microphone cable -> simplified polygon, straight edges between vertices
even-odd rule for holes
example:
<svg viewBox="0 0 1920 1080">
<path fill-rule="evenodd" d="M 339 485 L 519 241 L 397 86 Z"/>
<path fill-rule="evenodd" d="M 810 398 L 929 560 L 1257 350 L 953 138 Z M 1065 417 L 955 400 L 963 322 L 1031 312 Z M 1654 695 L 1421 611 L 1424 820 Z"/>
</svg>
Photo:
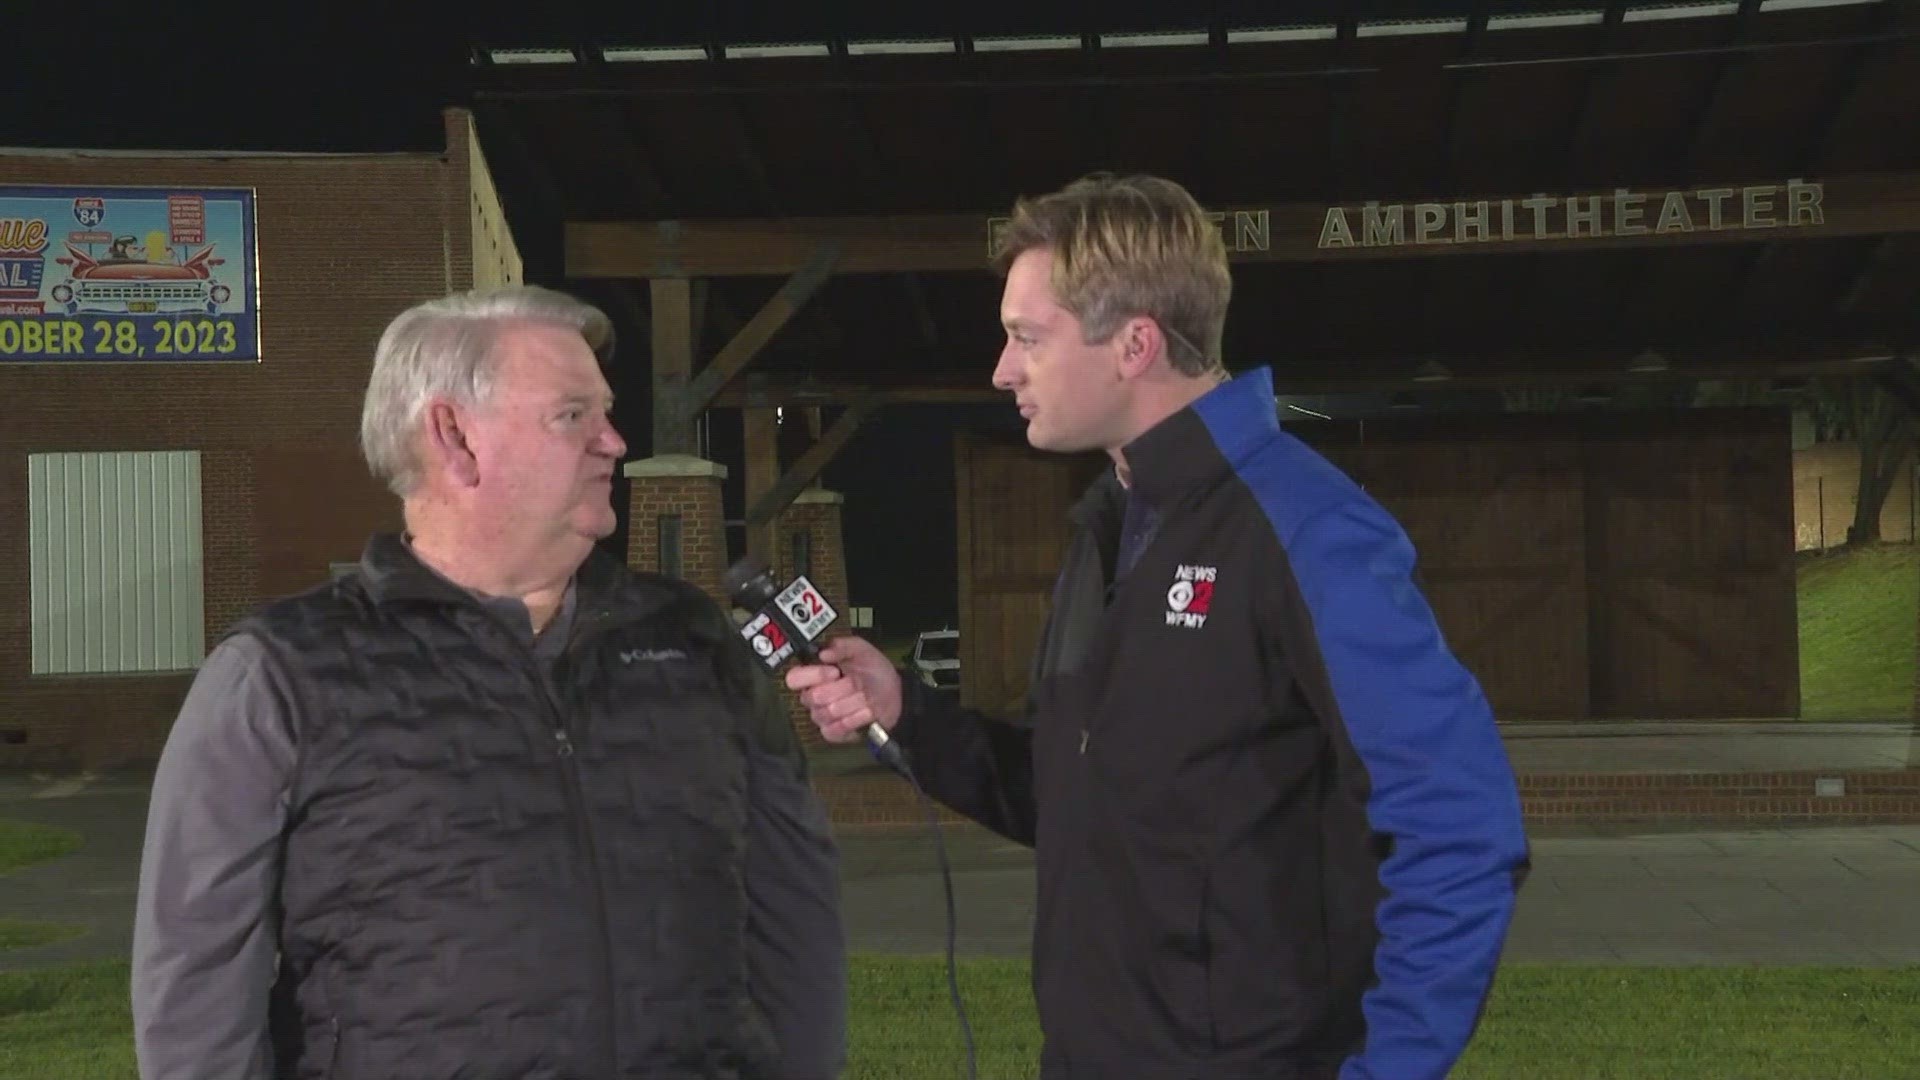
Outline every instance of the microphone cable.
<svg viewBox="0 0 1920 1080">
<path fill-rule="evenodd" d="M 932 830 L 943 883 L 946 912 L 945 958 L 950 999 L 959 1021 L 965 1047 L 968 1080 L 977 1080 L 976 1055 L 974 1039 L 957 981 L 957 919 L 952 870 L 945 846 L 937 806 L 917 780 L 902 748 L 892 740 L 877 744 L 869 738 L 868 745 L 873 756 L 905 779 L 917 794 L 928 815 Z"/>
</svg>

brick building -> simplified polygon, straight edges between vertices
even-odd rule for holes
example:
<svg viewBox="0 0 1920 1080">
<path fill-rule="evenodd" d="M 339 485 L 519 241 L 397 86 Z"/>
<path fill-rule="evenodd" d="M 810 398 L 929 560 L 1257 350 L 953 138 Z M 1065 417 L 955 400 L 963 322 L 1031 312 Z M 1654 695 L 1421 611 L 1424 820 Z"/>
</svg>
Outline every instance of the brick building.
<svg viewBox="0 0 1920 1080">
<path fill-rule="evenodd" d="M 156 755 L 197 661 L 226 624 L 260 599 L 323 581 L 332 563 L 356 559 L 368 531 L 397 524 L 397 503 L 368 476 L 356 445 L 360 401 L 377 337 L 389 318 L 413 302 L 477 285 L 520 280 L 520 263 L 466 111 L 448 110 L 443 152 L 328 155 L 0 151 L 0 186 L 252 188 L 255 207 L 260 358 L 258 363 L 134 363 L 46 362 L 0 364 L 0 592 L 0 763 L 102 766 Z M 86 512 L 62 514 L 48 507 L 47 482 L 29 477 L 64 477 L 63 501 Z M 100 522 L 109 516 L 136 534 L 152 529 L 157 540 L 119 541 Z"/>
</svg>

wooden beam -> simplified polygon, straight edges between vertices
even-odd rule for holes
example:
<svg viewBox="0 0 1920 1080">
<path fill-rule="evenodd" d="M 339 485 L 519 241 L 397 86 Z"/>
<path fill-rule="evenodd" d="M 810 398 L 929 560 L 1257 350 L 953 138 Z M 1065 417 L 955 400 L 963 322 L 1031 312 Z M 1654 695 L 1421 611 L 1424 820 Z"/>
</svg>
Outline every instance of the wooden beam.
<svg viewBox="0 0 1920 1080">
<path fill-rule="evenodd" d="M 690 336 L 693 351 L 696 356 L 703 350 L 711 290 L 711 282 L 706 278 L 691 279 L 690 300 L 691 319 Z"/>
<path fill-rule="evenodd" d="M 655 454 L 692 454 L 696 452 L 691 412 L 682 406 L 693 359 L 691 283 L 685 278 L 662 278 L 650 281 L 651 312 L 653 411 L 653 448 Z"/>
<path fill-rule="evenodd" d="M 1840 313 L 1852 313 L 1860 307 L 1875 273 L 1893 260 L 1896 247 L 1893 236 L 1886 236 L 1874 245 L 1862 260 L 1861 265 L 1837 300 L 1835 307 Z"/>
<path fill-rule="evenodd" d="M 1876 384 L 1898 402 L 1915 421 L 1920 421 L 1920 361 L 1907 357 L 1885 366 L 1876 376 Z"/>
<path fill-rule="evenodd" d="M 1624 351 L 1586 357 L 1540 357 L 1529 363 L 1520 358 L 1504 358 L 1481 367 L 1465 368 L 1466 360 L 1445 359 L 1454 377 L 1439 383 L 1417 383 L 1412 364 L 1395 372 L 1379 366 L 1344 374 L 1303 373 L 1292 363 L 1275 371 L 1276 391 L 1283 393 L 1329 393 L 1409 390 L 1424 386 L 1443 391 L 1449 388 L 1492 388 L 1691 379 L 1735 379 L 1823 375 L 1866 375 L 1892 359 L 1882 352 L 1865 349 L 1813 351 L 1795 355 L 1735 352 L 1691 357 L 1683 350 L 1659 350 L 1670 359 L 1670 368 L 1655 372 L 1632 371 L 1630 354 Z M 890 389 L 812 383 L 792 386 L 764 386 L 724 391 L 715 404 L 738 407 L 837 405 L 956 405 L 1012 408 L 1012 395 L 989 387 L 931 386 Z"/>
<path fill-rule="evenodd" d="M 849 385 L 822 385 L 811 382 L 803 385 L 738 387 L 725 389 L 715 399 L 714 406 L 750 408 L 840 406 L 866 402 L 876 405 L 942 405 L 1011 404 L 1010 394 L 984 385 L 976 388 L 950 385 L 881 389 Z"/>
<path fill-rule="evenodd" d="M 1482 194 L 1460 199 L 1401 199 L 1335 204 L 1246 205 L 1213 211 L 1233 261 L 1289 262 L 1495 254 L 1752 242 L 1776 235 L 1782 238 L 1837 237 L 1920 231 L 1920 174 L 1865 174 L 1822 179 L 1778 177 L 1703 184 L 1685 188 L 1589 189 L 1568 194 L 1534 193 Z M 841 244 L 836 273 L 985 270 L 992 238 L 1005 223 L 1004 216 L 962 213 L 649 222 L 571 221 L 566 226 L 567 274 L 577 278 L 772 275 L 793 273 L 811 264 L 823 243 Z"/>
<path fill-rule="evenodd" d="M 631 197 L 640 205 L 671 205 L 672 201 L 657 169 L 649 158 L 651 147 L 646 140 L 637 111 L 626 102 L 614 98 L 594 103 L 590 130 L 597 132 L 599 145 L 606 147 L 624 181 L 632 185 Z"/>
<path fill-rule="evenodd" d="M 878 401 L 868 398 L 852 402 L 815 443 L 806 450 L 772 488 L 750 504 L 746 517 L 746 526 L 750 536 L 755 528 L 766 526 L 804 490 L 816 480 L 824 468 L 845 445 L 865 418 L 880 406 Z"/>
<path fill-rule="evenodd" d="M 940 341 L 940 333 L 927 296 L 927 291 L 918 275 L 911 273 L 900 275 L 923 345 L 936 346 Z"/>
<path fill-rule="evenodd" d="M 729 116 L 728 130 L 735 150 L 747 175 L 760 195 L 762 204 L 768 212 L 777 215 L 785 213 L 785 207 L 777 194 L 758 144 L 750 128 L 741 97 L 733 96 L 726 99 L 726 111 Z"/>
<path fill-rule="evenodd" d="M 792 275 L 687 387 L 684 406 L 690 415 L 706 407 L 721 388 L 744 368 L 830 276 L 840 251 L 838 242 L 828 241 L 820 245 L 805 264 Z"/>
<path fill-rule="evenodd" d="M 1718 61 L 1712 83 L 1703 96 L 1692 122 L 1687 148 L 1684 152 L 1682 175 L 1690 179 L 1701 176 L 1714 131 L 1714 121 L 1722 110 L 1729 90 L 1756 61 L 1751 54 L 1725 53 Z M 1738 45 L 1747 42 L 1756 26 L 1759 12 L 1759 0 L 1740 0 L 1733 20 L 1728 30 L 1729 44 Z"/>
<path fill-rule="evenodd" d="M 1587 64 L 1574 112 L 1567 125 L 1565 142 L 1560 149 L 1561 175 L 1566 186 L 1577 184 L 1581 176 L 1588 175 L 1582 155 L 1592 126 L 1600 114 L 1607 96 L 1602 90 L 1604 80 L 1619 79 L 1620 64 Z M 1604 5 L 1601 29 L 1593 32 L 1595 52 L 1607 52 L 1614 48 L 1621 34 L 1626 4 L 1623 0 L 1608 0 Z"/>
<path fill-rule="evenodd" d="M 1856 16 L 1862 36 L 1852 48 L 1835 58 L 1813 113 L 1814 118 L 1807 140 L 1795 158 L 1809 172 L 1819 169 L 1832 160 L 1843 147 L 1847 118 L 1862 101 L 1870 100 L 1876 90 L 1884 90 L 1884 83 L 1875 87 L 1868 74 L 1881 74 L 1883 70 L 1898 70 L 1890 65 L 1884 69 L 1875 63 L 1875 53 L 1883 49 L 1896 55 L 1908 46 L 1905 41 L 1884 39 L 1881 35 L 1903 18 L 1900 11 L 1911 6 L 1886 2 L 1869 5 Z"/>
<path fill-rule="evenodd" d="M 744 501 L 747 506 L 752 507 L 774 487 L 779 477 L 778 430 L 776 411 L 773 407 L 743 408 L 744 470 Z M 764 561 L 769 560 L 772 552 L 772 532 L 767 521 L 757 525 L 749 524 L 746 530 L 747 554 Z"/>
</svg>

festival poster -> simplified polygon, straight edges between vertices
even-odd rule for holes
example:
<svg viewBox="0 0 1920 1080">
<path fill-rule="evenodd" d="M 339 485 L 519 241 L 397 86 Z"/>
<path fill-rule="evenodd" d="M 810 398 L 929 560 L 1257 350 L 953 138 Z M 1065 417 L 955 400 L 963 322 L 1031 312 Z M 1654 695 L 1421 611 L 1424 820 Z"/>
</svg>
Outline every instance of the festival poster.
<svg viewBox="0 0 1920 1080">
<path fill-rule="evenodd" d="M 39 187 L 0 185 L 0 363 L 134 363 L 259 361 L 254 191 L 244 188 L 98 187 Z"/>
</svg>

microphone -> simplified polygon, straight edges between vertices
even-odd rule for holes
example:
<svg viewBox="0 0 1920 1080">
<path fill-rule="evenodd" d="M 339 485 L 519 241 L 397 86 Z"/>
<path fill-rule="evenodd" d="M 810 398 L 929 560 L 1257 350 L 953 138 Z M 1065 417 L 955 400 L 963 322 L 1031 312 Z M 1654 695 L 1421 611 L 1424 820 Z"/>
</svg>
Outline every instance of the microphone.
<svg viewBox="0 0 1920 1080">
<path fill-rule="evenodd" d="M 738 631 L 769 669 L 776 671 L 795 655 L 810 663 L 821 662 L 815 642 L 837 618 L 837 613 L 803 573 L 783 588 L 776 583 L 768 569 L 749 557 L 733 565 L 723 575 L 721 587 L 734 605 L 753 614 Z M 913 780 L 902 750 L 878 723 L 868 723 L 863 732 L 873 756 L 907 779 Z"/>
</svg>

